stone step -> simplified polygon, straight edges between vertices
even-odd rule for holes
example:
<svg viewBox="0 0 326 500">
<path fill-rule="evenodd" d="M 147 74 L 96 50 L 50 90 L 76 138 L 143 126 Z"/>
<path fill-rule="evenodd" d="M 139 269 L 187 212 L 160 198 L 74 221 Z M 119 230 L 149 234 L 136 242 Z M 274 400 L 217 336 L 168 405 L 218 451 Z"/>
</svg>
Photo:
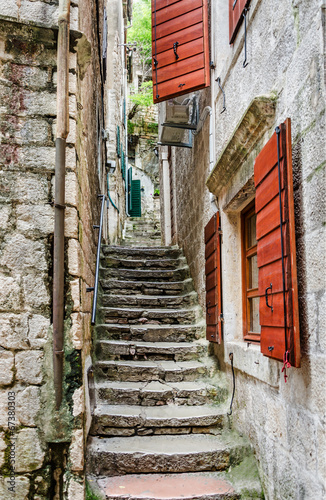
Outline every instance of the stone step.
<svg viewBox="0 0 326 500">
<path fill-rule="evenodd" d="M 235 491 L 230 482 L 220 476 L 221 473 L 203 473 L 182 473 L 178 474 L 135 474 L 120 476 L 100 478 L 93 476 L 89 476 L 92 487 L 97 494 L 96 498 L 102 498 L 108 500 L 225 500 L 236 500 L 241 499 L 241 495 Z M 261 498 L 257 496 L 249 498 Z"/>
<path fill-rule="evenodd" d="M 96 326 L 97 338 L 100 339 L 125 340 L 151 342 L 184 342 L 205 337 L 206 326 L 203 320 L 191 325 L 162 325 L 146 324 L 142 325 L 124 324 L 100 324 Z"/>
<path fill-rule="evenodd" d="M 163 360 L 186 361 L 194 359 L 204 356 L 207 351 L 207 342 L 180 342 L 176 343 L 158 342 L 150 342 L 115 340 L 98 340 L 95 345 L 95 352 L 97 360 L 122 359 L 136 359 Z"/>
<path fill-rule="evenodd" d="M 125 246 L 129 246 L 130 248 L 137 247 L 141 246 L 147 243 L 147 246 L 152 248 L 161 247 L 162 243 L 160 238 L 149 238 L 145 240 L 146 239 L 136 239 L 134 238 L 130 240 L 124 240 L 124 244 Z"/>
<path fill-rule="evenodd" d="M 106 307 L 100 307 L 101 315 L 105 323 L 145 324 L 149 325 L 152 324 L 167 324 L 171 325 L 176 324 L 189 324 L 196 323 L 201 318 L 202 312 L 199 306 L 193 306 L 186 309 L 176 309 L 168 308 L 170 309 L 132 308 Z"/>
<path fill-rule="evenodd" d="M 227 431 L 215 436 L 209 435 L 187 435 L 169 436 L 168 440 L 165 436 L 141 436 L 105 438 L 89 437 L 87 468 L 92 474 L 103 475 L 118 475 L 144 473 L 195 472 L 204 471 L 225 470 L 240 463 L 243 458 L 250 452 L 250 446 L 246 440 L 235 433 Z"/>
<path fill-rule="evenodd" d="M 165 281 L 171 282 L 182 281 L 190 277 L 190 272 L 188 266 L 184 266 L 177 269 L 169 270 L 142 269 L 110 268 L 109 269 L 103 268 L 100 269 L 101 278 L 108 279 L 114 279 L 132 281 L 137 280 L 150 282 Z"/>
<path fill-rule="evenodd" d="M 177 259 L 182 257 L 182 252 L 179 248 L 175 247 L 160 247 L 156 248 L 140 247 L 132 247 L 134 248 L 119 246 L 114 246 L 102 245 L 102 252 L 105 257 L 106 256 L 121 257 L 127 259 L 134 259 L 136 260 L 146 258 L 147 260 L 152 259 L 157 260 L 158 258 L 171 259 Z"/>
<path fill-rule="evenodd" d="M 179 406 L 184 405 L 192 406 L 193 405 L 218 404 L 224 402 L 228 395 L 228 391 L 225 384 L 216 382 L 215 386 L 211 381 L 207 382 L 203 381 L 189 382 L 175 382 L 165 383 L 161 381 L 141 382 L 103 381 L 95 383 L 95 396 L 97 404 L 102 403 L 113 405 L 163 406 L 161 405 L 174 404 Z"/>
<path fill-rule="evenodd" d="M 193 289 L 192 278 L 181 281 L 175 282 L 150 281 L 152 282 L 144 281 L 138 281 L 110 279 L 101 279 L 101 285 L 104 291 L 113 294 L 127 294 L 154 295 L 163 296 L 161 295 L 174 296 L 181 294 L 190 293 Z"/>
<path fill-rule="evenodd" d="M 125 259 L 121 256 L 122 257 L 112 256 L 106 256 L 101 259 L 101 265 L 106 268 L 143 269 L 154 269 L 158 270 L 163 269 L 171 270 L 180 268 L 185 267 L 186 261 L 184 257 L 180 257 L 175 259 L 162 258 L 158 259 L 148 259 L 144 258 L 142 259 Z"/>
<path fill-rule="evenodd" d="M 96 361 L 95 368 L 95 375 L 97 380 L 101 378 L 113 381 L 124 381 L 131 382 L 154 381 L 176 382 L 187 381 L 194 381 L 201 377 L 202 378 L 214 373 L 214 363 L 194 361 L 178 361 L 178 362 L 167 360 L 156 361 L 124 360 L 110 360 L 100 361 Z"/>
<path fill-rule="evenodd" d="M 103 294 L 101 301 L 102 306 L 109 307 L 135 307 L 158 308 L 160 307 L 165 308 L 174 308 L 178 307 L 182 308 L 197 305 L 197 293 L 193 291 L 187 294 L 175 296 L 158 296 L 142 294 L 143 295 L 132 295 L 120 294 L 122 295 Z"/>
<path fill-rule="evenodd" d="M 97 477 L 88 475 L 87 478 L 94 492 L 101 498 L 108 500 L 232 500 L 245 500 L 262 499 L 264 497 L 258 474 L 257 465 L 254 455 L 250 452 L 238 465 L 230 467 L 227 471 L 209 472 L 154 474 L 132 474 L 110 477 Z"/>
<path fill-rule="evenodd" d="M 146 435 L 200 434 L 209 433 L 216 434 L 222 427 L 226 418 L 227 410 L 225 406 L 174 406 L 134 406 L 112 405 L 101 404 L 96 407 L 93 415 L 92 426 L 90 432 L 91 435 L 121 436 Z"/>
</svg>

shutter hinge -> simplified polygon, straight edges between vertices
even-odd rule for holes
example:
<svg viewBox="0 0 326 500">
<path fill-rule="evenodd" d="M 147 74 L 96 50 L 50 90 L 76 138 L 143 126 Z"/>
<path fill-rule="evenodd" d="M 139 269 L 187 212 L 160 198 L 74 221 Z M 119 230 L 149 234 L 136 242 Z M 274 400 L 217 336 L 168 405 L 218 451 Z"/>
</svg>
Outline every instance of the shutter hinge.
<svg viewBox="0 0 326 500">
<path fill-rule="evenodd" d="M 217 230 L 218 234 L 222 235 L 223 233 L 223 232 L 220 225 Z"/>
<path fill-rule="evenodd" d="M 224 323 L 224 317 L 223 313 L 220 313 L 219 317 L 219 321 L 223 323 Z"/>
</svg>

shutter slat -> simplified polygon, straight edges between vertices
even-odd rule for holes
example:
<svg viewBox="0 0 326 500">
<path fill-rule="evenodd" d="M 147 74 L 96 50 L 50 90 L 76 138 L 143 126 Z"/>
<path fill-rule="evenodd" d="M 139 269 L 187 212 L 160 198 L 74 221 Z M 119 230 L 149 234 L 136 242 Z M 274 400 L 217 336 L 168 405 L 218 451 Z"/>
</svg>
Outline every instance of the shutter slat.
<svg viewBox="0 0 326 500">
<path fill-rule="evenodd" d="M 261 351 L 265 355 L 282 361 L 287 347 L 291 366 L 300 366 L 300 352 L 298 302 L 294 216 L 293 187 L 291 138 L 291 123 L 288 118 L 285 123 L 280 126 L 280 145 L 281 197 L 283 226 L 282 230 L 284 247 L 284 272 L 287 331 L 285 332 L 281 239 L 278 182 L 277 153 L 277 136 L 275 132 L 255 160 L 254 177 L 257 196 L 256 201 L 256 212 L 257 256 L 260 305 L 259 310 L 261 329 Z M 272 283 L 272 290 L 268 290 L 268 304 L 273 306 L 273 311 L 266 303 L 265 291 Z"/>
<path fill-rule="evenodd" d="M 163 7 L 158 10 L 158 1 L 152 0 L 152 44 L 153 62 L 152 66 L 154 103 L 159 102 L 209 86 L 210 80 L 208 35 L 208 23 L 207 0 L 181 0 L 177 2 L 159 4 Z M 154 11 L 156 3 L 156 12 Z"/>
<path fill-rule="evenodd" d="M 154 12 L 155 5 L 156 3 L 156 9 L 157 11 L 161 9 L 169 7 L 176 3 L 182 1 L 180 0 L 156 0 L 156 2 L 153 1 L 152 4 L 152 12 Z"/>
<path fill-rule="evenodd" d="M 176 19 L 178 17 L 188 13 L 202 7 L 202 0 L 183 0 L 172 5 L 167 8 L 161 10 L 157 10 L 156 15 L 156 19 L 157 29 L 159 25 L 168 21 Z M 155 12 L 152 15 L 152 21 L 155 22 Z"/>
</svg>

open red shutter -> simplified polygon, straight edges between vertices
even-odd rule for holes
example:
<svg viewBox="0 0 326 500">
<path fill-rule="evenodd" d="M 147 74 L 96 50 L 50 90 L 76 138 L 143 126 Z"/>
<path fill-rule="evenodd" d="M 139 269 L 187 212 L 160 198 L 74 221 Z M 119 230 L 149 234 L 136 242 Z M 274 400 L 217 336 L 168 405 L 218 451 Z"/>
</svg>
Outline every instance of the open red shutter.
<svg viewBox="0 0 326 500">
<path fill-rule="evenodd" d="M 245 8 L 249 6 L 250 0 L 229 0 L 229 34 L 230 44 L 232 44 L 235 38 L 243 19 L 243 13 Z"/>
<path fill-rule="evenodd" d="M 216 213 L 209 221 L 205 228 L 205 256 L 206 262 L 205 266 L 206 284 L 206 339 L 213 342 L 221 343 L 222 339 L 222 318 L 221 311 L 222 307 L 221 284 L 220 234 L 219 219 L 219 213 Z"/>
<path fill-rule="evenodd" d="M 259 310 L 261 329 L 261 350 L 264 355 L 283 361 L 285 351 L 289 351 L 289 360 L 292 366 L 300 367 L 300 352 L 296 256 L 294 215 L 292 161 L 291 134 L 291 122 L 289 118 L 280 127 L 279 139 L 280 161 L 281 200 L 283 229 L 283 267 L 282 263 L 281 230 L 277 142 L 279 138 L 275 132 L 255 160 L 254 171 L 254 176 L 256 191 L 256 211 L 257 253 L 260 306 Z M 283 296 L 283 278 L 285 285 L 285 293 Z"/>
<path fill-rule="evenodd" d="M 154 103 L 162 101 L 196 90 L 209 86 L 210 82 L 208 30 L 208 19 L 207 0 L 152 0 L 152 70 Z"/>
</svg>

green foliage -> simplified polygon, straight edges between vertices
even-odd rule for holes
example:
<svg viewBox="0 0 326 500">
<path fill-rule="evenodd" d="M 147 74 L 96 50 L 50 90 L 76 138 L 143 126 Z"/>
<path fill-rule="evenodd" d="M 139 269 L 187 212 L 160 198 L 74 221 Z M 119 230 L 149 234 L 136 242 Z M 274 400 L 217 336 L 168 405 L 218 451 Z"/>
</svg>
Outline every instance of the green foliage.
<svg viewBox="0 0 326 500">
<path fill-rule="evenodd" d="M 90 484 L 86 480 L 86 500 L 101 500 L 101 499 L 97 494 L 92 491 Z"/>
<path fill-rule="evenodd" d="M 138 93 L 132 94 L 130 96 L 130 100 L 135 104 L 141 107 L 147 107 L 152 105 L 153 103 L 153 97 L 152 99 L 153 91 L 153 83 L 152 81 L 148 81 L 146 82 L 145 82 L 141 85 Z"/>
<path fill-rule="evenodd" d="M 154 192 L 154 196 L 159 196 L 160 194 L 160 190 L 159 189 L 155 189 Z"/>
<path fill-rule="evenodd" d="M 151 0 L 135 0 L 133 4 L 133 25 L 128 31 L 128 43 L 137 42 L 137 52 L 144 65 L 151 65 Z"/>
</svg>

